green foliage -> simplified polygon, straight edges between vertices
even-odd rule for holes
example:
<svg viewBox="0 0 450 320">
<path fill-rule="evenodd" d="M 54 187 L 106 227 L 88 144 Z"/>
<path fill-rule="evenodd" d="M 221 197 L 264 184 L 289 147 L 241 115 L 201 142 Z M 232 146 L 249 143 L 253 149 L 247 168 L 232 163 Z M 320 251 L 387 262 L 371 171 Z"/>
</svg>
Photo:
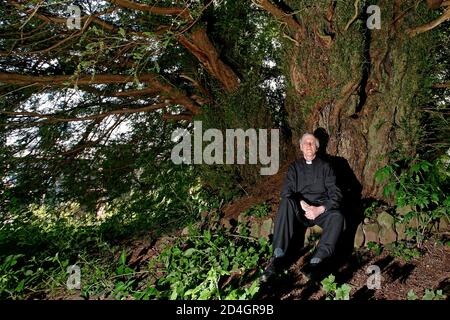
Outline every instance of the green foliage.
<svg viewBox="0 0 450 320">
<path fill-rule="evenodd" d="M 251 207 L 243 212 L 243 215 L 248 216 L 253 216 L 259 218 L 265 217 L 270 214 L 271 210 L 270 206 L 268 203 L 264 202 L 262 203 L 256 204 Z"/>
<path fill-rule="evenodd" d="M 40 259 L 35 256 L 31 257 L 27 257 L 23 254 L 9 255 L 4 258 L 0 267 L 0 299 L 22 299 L 28 296 L 31 292 L 38 296 L 44 293 L 44 291 L 49 291 L 53 288 L 64 283 L 65 278 L 65 271 L 68 264 L 68 260 L 60 260 L 58 253 L 53 256 L 48 256 Z"/>
<path fill-rule="evenodd" d="M 36 1 L 5 7 L 1 15 L 0 32 L 3 36 L 2 72 L 14 72 L 22 75 L 71 77 L 67 81 L 43 86 L 29 83 L 2 84 L 1 111 L 29 112 L 27 116 L 0 115 L 0 209 L 2 216 L 0 228 L 0 298 L 33 298 L 64 287 L 66 265 L 75 264 L 82 266 L 84 283 L 81 293 L 85 298 L 104 293 L 119 299 L 131 298 L 146 299 L 158 297 L 221 298 L 253 297 L 258 288 L 257 282 L 237 291 L 221 285 L 225 278 L 237 282 L 250 280 L 219 263 L 209 262 L 211 255 L 203 256 L 196 249 L 208 250 L 190 238 L 187 243 L 177 243 L 178 249 L 202 266 L 200 276 L 179 288 L 176 282 L 144 285 L 133 278 L 139 272 L 126 264 L 126 251 L 113 245 L 123 239 L 150 233 L 155 237 L 195 220 L 200 212 L 221 205 L 218 199 L 231 200 L 260 178 L 258 165 L 194 167 L 170 165 L 170 134 L 183 124 L 163 121 L 161 110 L 118 115 L 114 111 L 144 107 L 165 101 L 174 103 L 163 111 L 175 114 L 185 111 L 178 101 L 185 95 L 193 101 L 209 100 L 208 105 L 202 105 L 205 128 L 273 128 L 287 120 L 284 108 L 286 96 L 290 124 L 294 131 L 302 131 L 312 109 L 327 112 L 328 107 L 334 108 L 346 85 L 357 83 L 364 90 L 364 66 L 370 66 L 367 54 L 379 55 L 376 76 L 380 86 L 370 100 L 384 120 L 383 108 L 399 107 L 395 117 L 404 132 L 398 151 L 402 156 L 415 150 L 421 127 L 416 115 L 404 110 L 411 106 L 434 106 L 444 110 L 448 92 L 428 90 L 434 82 L 448 81 L 448 32 L 427 32 L 411 39 L 397 40 L 396 36 L 408 28 L 432 21 L 441 12 L 428 10 L 424 1 L 414 6 L 413 1 L 401 2 L 399 10 L 408 13 L 402 17 L 398 32 L 377 38 L 383 31 L 373 32 L 371 40 L 360 17 L 344 32 L 344 27 L 352 17 L 354 1 L 338 1 L 332 23 L 323 18 L 331 1 L 289 0 L 285 2 L 295 11 L 288 14 L 305 25 L 304 38 L 296 50 L 286 25 L 255 6 L 252 1 L 190 2 L 189 11 L 195 24 L 179 15 L 157 15 L 141 10 L 115 10 L 113 14 L 102 14 L 112 7 L 110 3 L 79 0 L 84 15 L 93 14 L 104 23 L 88 20 L 82 32 L 75 32 L 68 38 L 66 25 L 41 20 L 39 12 L 57 17 L 66 11 L 66 3 L 54 1 L 44 8 Z M 384 171 L 390 180 L 385 189 L 386 196 L 394 194 L 398 206 L 411 205 L 414 210 L 400 219 L 403 223 L 419 219 L 419 228 L 411 228 L 406 232 L 420 244 L 430 232 L 429 225 L 448 213 L 448 168 L 414 158 Z M 177 39 L 183 33 L 189 41 L 191 31 L 204 26 L 219 56 L 240 78 L 239 88 L 231 94 L 225 92 L 217 80 Z M 230 240 L 249 260 L 233 262 L 254 269 L 255 252 L 251 252 L 252 242 L 241 243 L 237 240 L 248 235 L 248 229 L 241 225 L 240 233 Z M 76 84 L 81 77 L 95 77 L 101 74 L 113 76 L 130 76 L 129 83 Z M 223 247 L 216 254 L 230 257 L 226 235 L 202 233 L 198 237 Z M 350 94 L 339 113 L 348 118 L 360 107 L 358 94 Z M 440 128 L 438 141 L 448 141 L 448 121 L 442 117 L 431 126 Z M 176 93 L 166 99 L 166 90 L 135 96 L 136 91 L 147 87 L 173 88 Z M 305 76 L 305 83 L 289 83 L 285 94 L 286 83 L 292 80 L 291 67 L 296 60 L 299 66 L 296 76 Z M 138 77 L 145 74 L 153 75 L 162 84 L 140 83 Z M 375 136 L 382 134 L 386 124 L 379 118 L 373 121 Z M 252 208 L 251 214 L 262 217 L 269 210 L 263 205 Z M 385 5 L 382 17 L 395 17 L 394 6 Z M 333 44 L 326 48 L 320 41 L 333 34 Z M 291 90 L 297 85 L 308 89 L 302 94 Z M 181 263 L 180 254 L 174 251 L 169 256 Z M 448 150 L 448 143 L 441 143 L 438 150 Z M 172 6 L 172 1 L 161 1 L 160 6 Z M 392 75 L 391 89 L 384 80 Z M 126 127 L 125 133 L 118 133 L 118 125 Z M 368 133 L 365 138 L 370 144 L 374 138 Z M 375 1 L 361 1 L 360 8 Z M 118 263 L 112 256 L 121 251 Z M 104 218 L 95 218 L 104 208 Z M 432 116 L 422 118 L 426 124 Z M 437 51 L 437 59 L 429 59 Z M 258 243 L 254 248 L 268 246 Z"/>
<path fill-rule="evenodd" d="M 422 300 L 444 300 L 446 299 L 446 295 L 443 294 L 442 290 L 436 290 L 436 293 L 434 290 L 430 289 L 425 289 L 425 292 L 422 298 Z M 410 300 L 417 300 L 418 298 L 414 291 L 412 289 L 408 292 L 407 297 L 407 299 Z"/>
<path fill-rule="evenodd" d="M 326 106 L 334 104 L 346 85 L 354 81 L 360 82 L 363 75 L 364 64 L 369 63 L 364 55 L 366 25 L 362 19 L 357 19 L 348 30 L 344 31 L 345 26 L 352 17 L 355 10 L 353 1 L 336 1 L 336 14 L 332 17 L 333 22 L 329 24 L 323 17 L 330 6 L 330 2 L 323 0 L 318 1 L 298 0 L 286 2 L 293 11 L 292 15 L 305 27 L 305 39 L 301 40 L 301 45 L 297 45 L 294 41 L 284 35 L 280 40 L 283 45 L 284 59 L 280 60 L 288 83 L 287 106 L 291 128 L 300 136 L 305 129 L 312 110 L 320 106 Z M 342 112 L 351 116 L 350 112 L 354 111 L 358 103 L 357 99 L 348 99 Z M 294 62 L 297 64 L 297 78 L 292 76 Z M 329 39 L 333 45 L 325 46 L 321 39 Z M 300 80 L 299 77 L 305 77 L 306 80 Z M 292 56 L 292 52 L 296 52 L 296 56 Z M 360 3 L 361 10 L 364 3 Z"/>
<path fill-rule="evenodd" d="M 437 290 L 436 292 L 432 291 L 434 290 L 426 289 L 424 294 L 422 298 L 422 300 L 444 300 L 446 299 L 446 295 L 443 294 L 442 290 Z"/>
<path fill-rule="evenodd" d="M 131 293 L 137 293 L 134 291 L 137 281 L 135 271 L 126 264 L 126 252 L 127 251 L 123 250 L 120 255 L 118 264 L 115 271 L 114 282 L 114 288 L 111 293 L 114 297 L 114 298 L 119 300 L 126 299 L 130 296 Z"/>
<path fill-rule="evenodd" d="M 115 244 L 124 238 L 139 237 L 150 232 L 156 237 L 183 226 L 198 218 L 200 212 L 210 206 L 205 200 L 207 196 L 202 190 L 198 181 L 186 179 L 185 171 L 173 170 L 171 178 L 161 182 L 155 190 L 145 198 L 140 194 L 136 193 L 106 205 L 102 217 L 97 219 L 83 209 L 79 204 L 72 202 L 65 203 L 58 206 L 36 205 L 24 207 L 12 200 L 9 204 L 10 210 L 3 213 L 0 228 L 0 270 L 1 268 L 0 298 L 19 299 L 57 294 L 61 291 L 65 292 L 65 284 L 68 277 L 66 270 L 67 265 L 78 265 L 81 269 L 83 282 L 80 295 L 86 298 L 101 294 L 111 294 L 119 300 L 137 292 L 138 282 L 133 279 L 134 272 L 125 265 L 125 251 L 121 253 L 118 266 L 114 269 L 113 256 L 116 251 Z M 149 296 L 143 293 L 141 298 Z"/>
<path fill-rule="evenodd" d="M 268 14 L 263 10 L 253 10 L 251 0 L 243 0 L 241 1 L 224 1 L 218 6 L 211 10 L 210 14 L 221 18 L 219 19 L 213 19 L 213 23 L 208 25 L 211 36 L 215 41 L 215 45 L 237 72 L 246 78 L 250 73 L 254 72 L 267 74 L 273 77 L 281 75 L 277 67 L 270 67 L 264 63 L 269 60 L 276 61 L 281 60 L 281 52 L 278 40 L 280 33 L 279 24 Z"/>
<path fill-rule="evenodd" d="M 351 286 L 347 284 L 343 284 L 343 285 L 337 288 L 335 293 L 335 297 L 334 300 L 349 300 L 349 295 L 351 290 Z"/>
<path fill-rule="evenodd" d="M 450 185 L 450 174 L 444 157 L 436 160 L 431 163 L 418 157 L 411 159 L 405 159 L 403 167 L 398 163 L 394 163 L 383 168 L 377 171 L 375 178 L 380 182 L 387 182 L 384 188 L 384 197 L 394 196 L 396 207 L 410 206 L 414 209 L 403 216 L 397 217 L 398 222 L 407 224 L 414 219 L 419 222 L 417 228 L 409 227 L 407 231 L 408 235 L 414 239 L 419 247 L 424 240 L 431 235 L 431 229 L 442 217 L 449 216 L 450 210 L 450 196 L 447 191 Z"/>
<path fill-rule="evenodd" d="M 201 177 L 202 182 L 206 189 L 212 194 L 214 194 L 217 198 L 224 199 L 225 202 L 229 202 L 234 199 L 243 194 L 243 190 L 241 185 L 242 179 L 236 166 L 214 165 L 210 165 L 208 166 L 204 165 L 199 168 L 199 173 Z M 241 188 L 237 188 L 236 186 L 241 186 Z"/>
<path fill-rule="evenodd" d="M 161 298 L 172 299 L 250 299 L 259 291 L 259 286 L 255 271 L 261 264 L 262 259 L 267 259 L 270 254 L 270 247 L 267 241 L 263 239 L 255 241 L 239 235 L 227 234 L 220 228 L 212 234 L 210 230 L 197 230 L 184 239 L 178 239 L 174 245 L 164 250 L 153 264 L 161 266 L 159 270 L 162 274 L 155 283 L 155 295 Z"/>
<path fill-rule="evenodd" d="M 411 289 L 408 293 L 407 295 L 407 299 L 410 300 L 417 300 L 418 298 L 414 291 Z"/>
<path fill-rule="evenodd" d="M 0 229 L 0 299 L 20 299 L 49 297 L 61 295 L 78 294 L 86 299 L 101 298 L 130 299 L 251 299 L 260 289 L 256 278 L 261 262 L 270 256 L 270 244 L 264 239 L 257 240 L 237 234 L 228 234 L 216 224 L 204 224 L 203 229 L 191 227 L 189 236 L 176 239 L 172 244 L 164 249 L 158 257 L 151 260 L 148 266 L 131 267 L 127 261 L 127 251 L 122 247 L 117 247 L 113 243 L 124 234 L 131 235 L 137 230 L 132 226 L 132 232 L 120 230 L 130 228 L 130 221 L 119 213 L 107 214 L 104 221 L 97 221 L 72 217 L 77 210 L 77 206 L 73 206 L 61 211 L 58 218 L 52 208 L 34 206 L 31 211 L 10 213 Z M 77 265 L 81 271 L 81 290 L 76 292 L 66 289 L 66 283 L 69 275 L 66 270 L 68 265 Z M 153 228 L 158 228 L 157 223 L 163 220 L 153 220 Z M 117 223 L 116 229 L 109 227 Z M 162 233 L 161 229 L 154 234 Z"/>
<path fill-rule="evenodd" d="M 55 294 L 65 288 L 68 275 L 66 271 L 67 266 L 77 264 L 84 268 L 86 259 L 90 263 L 100 263 L 98 256 L 107 257 L 111 250 L 111 245 L 105 242 L 95 226 L 93 220 L 89 221 L 74 217 L 78 210 L 77 206 L 71 206 L 55 208 L 50 208 L 43 206 L 32 206 L 28 209 L 12 211 L 2 217 L 0 229 L 0 255 L 1 283 L 0 298 L 7 299 L 20 299 L 45 296 Z"/>
<path fill-rule="evenodd" d="M 416 258 L 420 257 L 421 255 L 420 251 L 406 242 L 402 241 L 404 242 L 400 242 L 392 243 L 387 245 L 387 248 L 391 254 L 395 257 L 400 257 L 406 261 L 407 262 L 408 262 L 413 259 Z"/>
<path fill-rule="evenodd" d="M 156 235 L 183 227 L 199 218 L 200 212 L 219 207 L 220 203 L 217 197 L 204 189 L 193 168 L 173 165 L 169 165 L 163 174 L 142 174 L 139 178 L 139 183 L 151 185 L 152 189 L 146 192 L 132 191 L 125 194 L 108 204 L 109 217 L 101 226 L 102 231 L 107 235 L 111 233 L 116 237 L 120 235 L 124 237 L 147 232 L 153 228 Z M 155 230 L 154 226 L 159 226 Z"/>
<path fill-rule="evenodd" d="M 271 108 L 281 108 L 275 104 L 268 101 L 268 95 L 271 94 L 270 88 L 263 88 L 256 90 L 253 88 L 261 86 L 262 76 L 256 69 L 248 72 L 242 80 L 241 86 L 234 92 L 230 93 L 218 92 L 216 98 L 217 102 L 204 110 L 204 114 L 197 118 L 202 121 L 204 131 L 211 128 L 221 130 L 224 137 L 226 134 L 226 129 L 241 129 L 245 132 L 249 129 L 254 129 L 259 135 L 259 129 L 268 129 L 268 135 L 272 134 L 269 129 L 279 127 L 274 122 L 275 113 L 279 115 L 278 111 Z M 257 164 L 249 164 L 249 149 L 248 144 L 246 141 L 245 160 L 245 164 L 239 165 L 205 165 L 201 166 L 200 174 L 204 183 L 214 191 L 219 193 L 220 197 L 228 200 L 237 195 L 242 194 L 247 191 L 245 189 L 255 184 L 261 177 L 260 168 L 265 167 L 258 162 Z M 225 141 L 224 142 L 224 150 L 226 150 Z"/>
<path fill-rule="evenodd" d="M 331 274 L 329 276 L 321 281 L 321 283 L 323 287 L 323 289 L 327 294 L 335 291 L 337 287 L 336 283 L 335 282 L 335 276 Z"/>
<path fill-rule="evenodd" d="M 369 206 L 364 209 L 364 217 L 371 219 L 375 217 L 376 215 L 376 211 L 380 206 L 380 202 L 376 201 L 373 201 Z"/>
<path fill-rule="evenodd" d="M 221 55 L 239 76 L 240 84 L 238 88 L 232 92 L 225 92 L 221 87 L 213 87 L 214 102 L 204 108 L 204 113 L 196 118 L 203 121 L 203 130 L 211 128 L 218 129 L 225 133 L 225 129 L 267 129 L 276 128 L 286 120 L 283 103 L 284 83 L 281 70 L 274 62 L 280 60 L 280 46 L 278 40 L 280 33 L 277 22 L 272 19 L 265 11 L 252 9 L 252 2 L 248 0 L 242 1 L 224 1 L 208 10 L 206 16 L 211 19 L 208 23 L 208 32 Z M 209 165 L 201 166 L 200 172 L 203 183 L 221 198 L 229 201 L 245 192 L 247 188 L 260 179 L 260 164 L 248 164 L 248 150 L 246 150 L 246 164 L 236 166 L 222 165 Z M 254 39 L 250 43 L 247 39 Z"/>
<path fill-rule="evenodd" d="M 350 296 L 351 286 L 347 284 L 343 284 L 340 286 L 337 285 L 335 281 L 335 276 L 331 274 L 329 276 L 321 281 L 322 287 L 326 294 L 326 300 L 348 300 L 350 299 L 349 294 Z"/>
<path fill-rule="evenodd" d="M 367 243 L 367 247 L 370 251 L 371 250 L 378 256 L 382 253 L 383 249 L 382 245 L 379 244 L 372 241 L 371 241 Z"/>
</svg>

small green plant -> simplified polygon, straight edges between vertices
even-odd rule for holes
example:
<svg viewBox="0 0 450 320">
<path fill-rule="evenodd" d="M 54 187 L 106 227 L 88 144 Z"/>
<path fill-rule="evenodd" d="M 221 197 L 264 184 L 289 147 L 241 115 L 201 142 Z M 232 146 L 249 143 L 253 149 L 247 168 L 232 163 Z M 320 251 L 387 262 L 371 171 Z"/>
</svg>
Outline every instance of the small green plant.
<svg viewBox="0 0 450 320">
<path fill-rule="evenodd" d="M 372 251 L 378 256 L 382 253 L 383 249 L 383 247 L 379 244 L 372 241 L 371 241 L 367 243 L 367 248 Z"/>
<path fill-rule="evenodd" d="M 380 205 L 381 204 L 377 201 L 373 201 L 366 209 L 365 207 L 364 213 L 364 217 L 371 219 L 374 218 L 375 214 L 376 214 L 376 210 Z"/>
<path fill-rule="evenodd" d="M 344 285 L 338 286 L 335 282 L 335 276 L 331 274 L 329 276 L 321 281 L 322 287 L 326 294 L 326 300 L 348 300 L 351 298 L 349 297 L 351 290 L 351 286 L 347 284 L 342 284 Z"/>
<path fill-rule="evenodd" d="M 392 243 L 388 245 L 387 244 L 387 248 L 391 254 L 395 257 L 399 257 L 403 259 L 407 262 L 411 261 L 412 259 L 420 257 L 421 254 L 419 250 L 415 247 L 414 246 L 403 241 L 399 241 L 401 242 Z"/>
<path fill-rule="evenodd" d="M 269 215 L 271 211 L 270 205 L 265 202 L 263 203 L 257 204 L 253 206 L 242 213 L 246 216 L 253 216 L 259 218 L 265 217 Z"/>
<path fill-rule="evenodd" d="M 410 300 L 417 300 L 418 298 L 414 291 L 411 289 L 408 293 L 407 295 L 407 299 Z"/>
<path fill-rule="evenodd" d="M 443 294 L 442 290 L 437 290 L 435 293 L 434 290 L 428 289 L 426 289 L 424 294 L 422 298 L 422 300 L 444 300 L 446 299 L 446 295 Z M 418 298 L 414 291 L 412 289 L 408 292 L 407 297 L 407 299 L 410 300 L 417 300 Z"/>
<path fill-rule="evenodd" d="M 135 271 L 126 264 L 126 251 L 122 250 L 119 260 L 118 266 L 115 271 L 115 281 L 116 279 L 114 290 L 113 288 L 112 294 L 117 300 L 121 300 L 129 298 L 134 291 L 134 286 L 136 283 L 136 276 Z"/>
<path fill-rule="evenodd" d="M 22 297 L 23 292 L 26 278 L 33 274 L 32 270 L 15 269 L 14 267 L 17 263 L 19 259 L 23 257 L 23 255 L 10 255 L 5 258 L 0 266 L 0 290 L 1 294 L 0 297 L 7 297 L 18 298 Z M 19 281 L 20 277 L 22 279 Z"/>
<path fill-rule="evenodd" d="M 5 258 L 0 266 L 0 298 L 17 299 L 26 299 L 32 293 L 49 293 L 56 288 L 64 284 L 67 277 L 65 271 L 68 264 L 68 260 L 60 260 L 58 252 L 53 256 L 46 256 L 41 260 L 34 256 L 27 260 L 23 254 L 10 255 Z"/>
</svg>

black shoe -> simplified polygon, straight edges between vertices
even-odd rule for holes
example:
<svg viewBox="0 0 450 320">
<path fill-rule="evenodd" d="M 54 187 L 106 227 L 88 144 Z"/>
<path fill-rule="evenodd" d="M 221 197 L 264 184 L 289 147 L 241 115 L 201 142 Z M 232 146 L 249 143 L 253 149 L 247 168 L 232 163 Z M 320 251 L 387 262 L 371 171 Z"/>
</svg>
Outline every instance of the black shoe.
<svg viewBox="0 0 450 320">
<path fill-rule="evenodd" d="M 323 259 L 318 257 L 313 257 L 310 261 L 310 265 L 315 266 L 313 267 L 320 265 L 318 264 L 322 263 Z"/>
<path fill-rule="evenodd" d="M 266 283 L 269 281 L 278 274 L 281 270 L 281 260 L 282 259 L 273 257 L 270 261 L 269 264 L 265 270 L 260 278 L 260 282 L 262 283 Z"/>
<path fill-rule="evenodd" d="M 323 272 L 323 265 L 324 267 L 323 259 L 315 257 L 313 257 L 310 261 L 301 271 L 305 276 L 307 278 L 311 280 L 315 280 L 319 279 Z"/>
</svg>

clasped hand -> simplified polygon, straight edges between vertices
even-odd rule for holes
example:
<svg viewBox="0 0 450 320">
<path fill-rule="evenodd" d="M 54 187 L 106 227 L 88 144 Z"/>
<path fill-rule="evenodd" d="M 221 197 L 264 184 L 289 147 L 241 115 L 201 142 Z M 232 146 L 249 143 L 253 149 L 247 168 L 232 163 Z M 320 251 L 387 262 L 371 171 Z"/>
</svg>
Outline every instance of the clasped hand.
<svg viewBox="0 0 450 320">
<path fill-rule="evenodd" d="M 315 219 L 326 210 L 324 206 L 317 206 L 308 205 L 305 201 L 301 200 L 300 203 L 302 208 L 305 212 L 305 216 L 310 220 L 314 220 Z"/>
</svg>

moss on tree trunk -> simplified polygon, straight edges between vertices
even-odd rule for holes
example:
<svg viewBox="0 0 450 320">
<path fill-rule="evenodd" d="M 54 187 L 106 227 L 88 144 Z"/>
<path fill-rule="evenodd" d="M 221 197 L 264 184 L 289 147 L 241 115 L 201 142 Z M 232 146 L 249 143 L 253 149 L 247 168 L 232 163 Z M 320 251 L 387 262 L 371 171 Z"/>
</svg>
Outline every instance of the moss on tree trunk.
<svg viewBox="0 0 450 320">
<path fill-rule="evenodd" d="M 431 13 L 424 3 L 414 8 L 414 1 L 382 1 L 295 1 L 285 2 L 292 8 L 301 8 L 294 13 L 302 28 L 286 37 L 286 46 L 285 73 L 289 76 L 290 84 L 288 91 L 286 105 L 290 125 L 293 130 L 293 145 L 304 131 L 313 131 L 322 126 L 330 136 L 327 153 L 346 158 L 363 187 L 363 196 L 381 197 L 382 188 L 374 179 L 375 172 L 397 154 L 408 155 L 415 153 L 415 147 L 419 140 L 419 127 L 417 103 L 416 99 L 423 93 L 430 47 L 433 40 L 431 35 L 426 33 L 412 38 L 406 33 L 409 29 L 432 19 Z M 370 4 L 377 4 L 381 10 L 381 29 L 369 29 L 365 23 L 371 14 L 366 13 Z"/>
</svg>

